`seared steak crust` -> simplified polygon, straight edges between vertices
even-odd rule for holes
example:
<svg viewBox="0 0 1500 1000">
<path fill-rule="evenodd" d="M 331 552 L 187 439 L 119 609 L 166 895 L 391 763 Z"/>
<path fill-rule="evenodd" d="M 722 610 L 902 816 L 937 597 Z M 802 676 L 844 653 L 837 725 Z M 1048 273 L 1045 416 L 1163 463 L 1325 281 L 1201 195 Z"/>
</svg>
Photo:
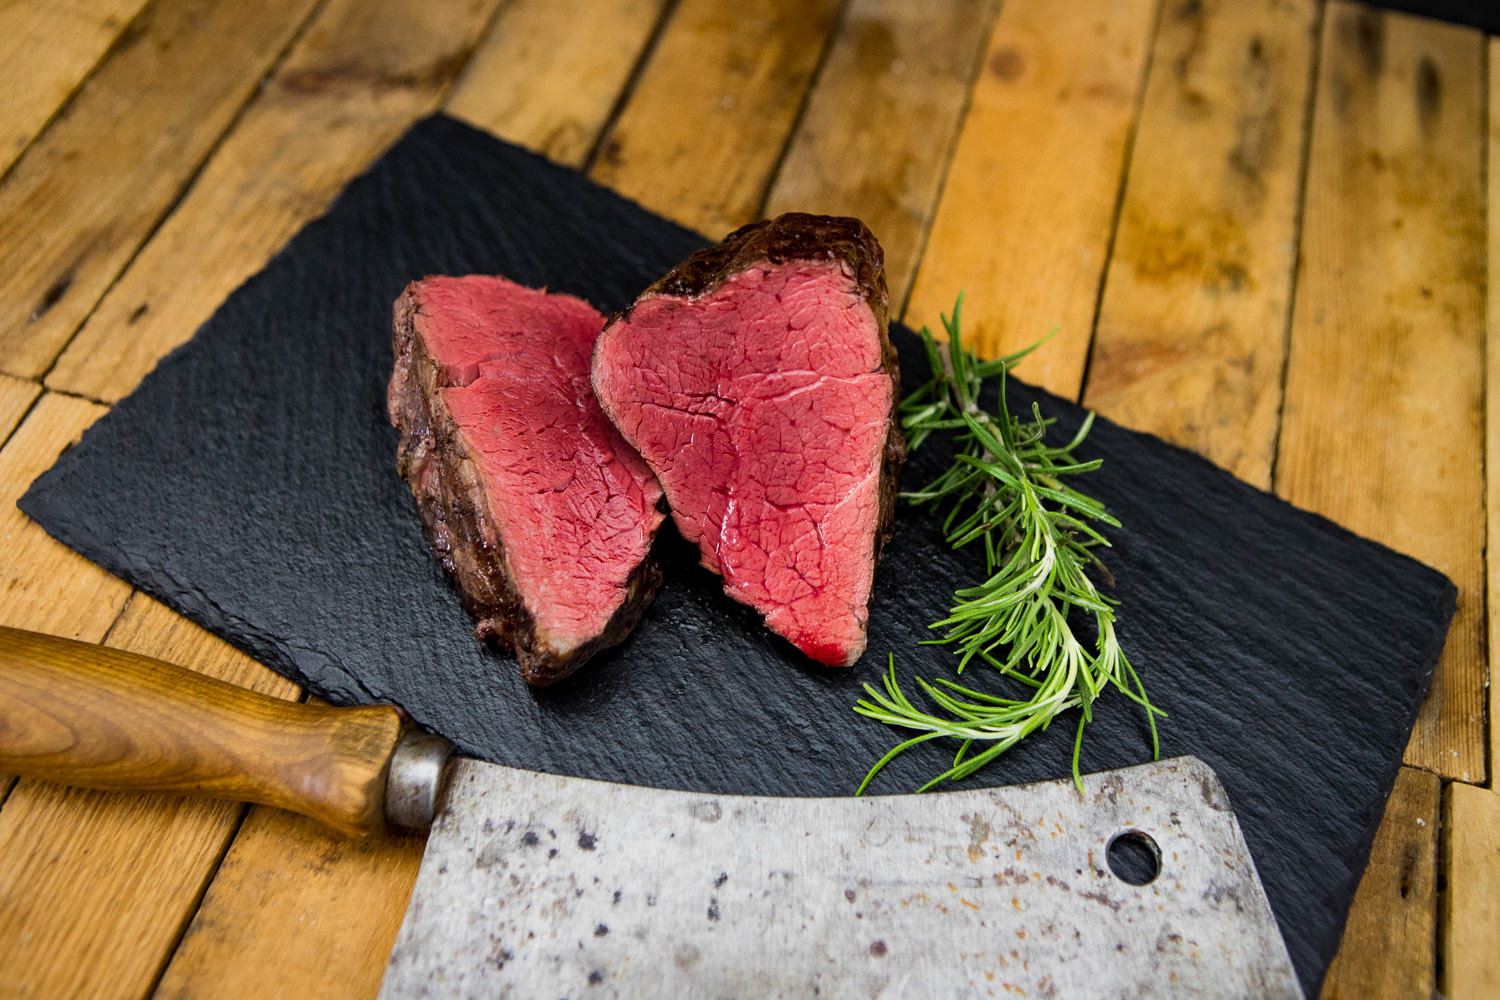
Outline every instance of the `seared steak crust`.
<svg viewBox="0 0 1500 1000">
<path fill-rule="evenodd" d="M 417 327 L 422 308 L 418 282 L 412 283 L 394 305 L 393 326 L 394 369 L 388 392 L 389 417 L 401 433 L 398 449 L 398 472 L 410 486 L 434 556 L 455 581 L 465 608 L 474 618 L 476 639 L 494 639 L 514 649 L 522 676 L 531 685 L 544 686 L 567 676 L 597 651 L 620 642 L 633 628 L 661 585 L 662 573 L 655 549 L 630 572 L 623 601 L 594 638 L 562 650 L 538 635 L 538 626 L 510 573 L 506 551 L 480 467 L 441 390 L 452 384 L 453 373 L 434 359 Z"/>
</svg>

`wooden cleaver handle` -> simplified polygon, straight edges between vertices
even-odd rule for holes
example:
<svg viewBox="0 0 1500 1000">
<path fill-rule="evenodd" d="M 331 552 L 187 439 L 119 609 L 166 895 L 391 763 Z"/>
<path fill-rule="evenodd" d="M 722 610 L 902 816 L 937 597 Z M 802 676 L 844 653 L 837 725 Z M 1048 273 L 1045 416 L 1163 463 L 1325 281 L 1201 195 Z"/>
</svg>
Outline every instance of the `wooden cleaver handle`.
<svg viewBox="0 0 1500 1000">
<path fill-rule="evenodd" d="M 297 811 L 353 836 L 383 831 L 386 774 L 403 725 L 398 711 L 390 706 L 341 708 L 282 701 L 141 654 L 0 626 L 0 771 L 97 789 L 190 794 L 260 803 Z"/>
</svg>

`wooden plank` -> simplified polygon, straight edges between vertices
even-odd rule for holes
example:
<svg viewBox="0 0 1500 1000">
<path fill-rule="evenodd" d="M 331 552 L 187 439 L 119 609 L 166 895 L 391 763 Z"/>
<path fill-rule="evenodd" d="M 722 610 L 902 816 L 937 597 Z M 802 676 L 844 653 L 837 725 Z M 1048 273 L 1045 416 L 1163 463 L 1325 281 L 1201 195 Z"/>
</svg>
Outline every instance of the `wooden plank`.
<svg viewBox="0 0 1500 1000">
<path fill-rule="evenodd" d="M 682 0 L 664 31 L 629 100 L 603 144 L 591 177 L 669 218 L 716 238 L 754 219 L 841 5 L 835 0 L 751 0 L 729 5 L 710 0 Z"/>
<path fill-rule="evenodd" d="M 1472 1000 L 1500 996 L 1500 963 L 1495 956 L 1495 942 L 1500 939 L 1500 795 L 1493 787 L 1484 790 L 1453 782 L 1446 788 L 1443 825 L 1446 890 L 1443 897 L 1439 941 L 1442 959 L 1441 992 L 1451 1000 Z M 1487 133 L 1487 310 L 1485 364 L 1485 491 L 1488 589 L 1487 642 L 1489 674 L 1489 759 L 1492 765 L 1500 751 L 1500 697 L 1494 679 L 1500 671 L 1500 559 L 1493 550 L 1500 537 L 1500 38 L 1488 40 L 1489 94 Z"/>
<path fill-rule="evenodd" d="M 982 353 L 992 355 L 1028 345 L 1057 327 L 1061 332 L 1021 365 L 1020 377 L 1073 399 L 1080 391 L 1128 140 L 1145 69 L 1156 4 L 1147 0 L 1087 0 L 1061 5 L 1038 0 L 1006 0 L 996 21 L 945 184 L 930 237 L 905 313 L 910 323 L 938 328 L 938 314 L 950 312 L 958 292 L 965 291 L 965 334 Z"/>
<path fill-rule="evenodd" d="M 16 508 L 16 501 L 31 483 L 105 411 L 101 406 L 48 392 L 42 397 L 0 452 L 0 541 L 4 544 L 5 558 L 0 560 L 0 624 L 58 634 L 97 642 L 116 618 L 130 593 L 130 587 L 55 541 Z"/>
<path fill-rule="evenodd" d="M 1500 996 L 1500 966 L 1494 946 L 1500 939 L 1500 792 L 1456 783 L 1447 786 L 1444 805 L 1443 833 L 1446 841 L 1446 874 L 1441 941 L 1443 977 L 1440 994 L 1452 1000 L 1476 1000 Z"/>
<path fill-rule="evenodd" d="M 226 4 L 208 0 L 159 0 L 146 9 L 65 111 L 15 165 L 0 190 L 0 370 L 31 377 L 41 375 L 171 204 L 301 23 L 315 0 L 266 0 L 253 4 Z"/>
<path fill-rule="evenodd" d="M 1310 98 L 1318 9 L 1314 0 L 1177 0 L 1163 8 L 1096 329 L 1083 402 L 1107 416 L 1194 450 L 1260 487 L 1269 489 L 1279 421 L 1285 336 L 1294 266 L 1307 102 Z"/>
<path fill-rule="evenodd" d="M 7 557 L 0 562 L 0 624 L 46 631 L 91 641 L 102 638 L 125 604 L 130 588 L 50 538 L 15 507 L 16 501 L 33 481 L 105 411 L 95 404 L 50 393 L 37 400 L 24 421 L 0 450 L 0 537 Z M 13 415 L 0 424 L 6 428 L 25 411 L 21 398 L 30 406 L 36 395 L 35 383 L 6 378 L 0 406 Z M 4 880 L 21 860 L 19 855 L 0 845 L 0 907 L 5 906 Z M 8 807 L 0 812 L 0 826 L 8 819 L 14 778 L 0 774 L 0 802 Z M 0 983 L 7 980 L 0 961 Z"/>
<path fill-rule="evenodd" d="M 1480 32 L 1335 0 L 1327 9 L 1309 157 L 1297 293 L 1292 323 L 1276 487 L 1281 496 L 1425 561 L 1449 575 L 1459 587 L 1457 615 L 1405 761 L 1461 781 L 1485 780 L 1485 661 L 1482 648 L 1484 520 L 1480 456 L 1485 244 L 1481 179 L 1483 50 Z"/>
<path fill-rule="evenodd" d="M 559 163 L 581 168 L 595 143 L 666 7 L 666 0 L 629 0 L 605 4 L 551 0 L 518 0 L 504 7 L 452 93 L 446 111 L 478 127 L 540 152 Z"/>
<path fill-rule="evenodd" d="M 261 267 L 302 225 L 323 211 L 345 184 L 399 136 L 414 120 L 435 110 L 479 39 L 497 0 L 434 0 L 430 2 L 333 0 L 316 18 L 203 171 L 199 180 L 95 311 L 48 376 L 48 385 L 106 401 L 126 395 L 166 352 L 188 338 L 230 292 Z"/>
<path fill-rule="evenodd" d="M 1500 554 L 1494 551 L 1500 544 L 1500 37 L 1489 40 L 1488 59 L 1489 74 L 1488 169 L 1488 251 L 1487 320 L 1485 357 L 1486 369 L 1486 418 L 1485 445 L 1488 626 L 1487 641 L 1489 676 L 1489 760 L 1492 766 L 1500 757 L 1500 689 L 1494 681 L 1500 676 Z"/>
<path fill-rule="evenodd" d="M 21 996 L 143 996 L 170 955 L 208 880 L 236 829 L 245 807 L 234 803 L 68 789 L 30 779 L 21 780 L 0 813 L 0 925 L 0 982 Z M 109 644 L 155 656 L 277 696 L 296 696 L 297 687 L 150 599 L 136 594 L 109 637 Z"/>
<path fill-rule="evenodd" d="M 48 549 L 49 540 L 15 510 L 15 501 L 36 474 L 52 460 L 46 457 L 52 445 L 59 453 L 66 444 L 58 435 L 39 441 L 32 435 L 28 443 L 0 450 L 0 538 L 4 541 L 7 554 L 16 553 L 17 561 L 28 560 L 31 566 L 18 566 L 9 571 L 0 571 L 0 592 L 25 591 L 37 585 L 38 550 L 50 558 L 55 552 Z M 42 387 L 31 381 L 0 375 L 0 446 L 5 443 L 39 395 Z M 14 776 L 0 773 L 0 806 L 4 803 L 15 781 Z M 34 606 L 21 612 L 23 619 L 29 614 L 38 618 Z M 103 621 L 99 627 L 101 634 L 109 621 Z M 61 437 L 66 437 L 66 429 L 62 429 Z"/>
<path fill-rule="evenodd" d="M 846 11 L 774 183 L 763 214 L 770 217 L 792 210 L 859 217 L 880 239 L 885 255 L 886 279 L 893 303 L 904 303 L 937 200 L 943 173 L 997 4 L 984 0 L 951 0 L 915 5 L 899 0 L 854 0 Z"/>
<path fill-rule="evenodd" d="M 28 380 L 18 379 L 10 376 L 0 375 L 0 445 L 4 444 L 23 416 L 41 392 L 41 386 Z"/>
<path fill-rule="evenodd" d="M 418 834 L 355 842 L 291 814 L 258 807 L 252 808 L 154 994 L 157 998 L 238 997 L 360 998 L 375 996 L 414 884 L 426 838 Z"/>
<path fill-rule="evenodd" d="M 127 26 L 146 0 L 14 0 L 0 6 L 0 94 L 5 94 L 5 114 L 0 119 L 0 176 L 11 166 Z"/>
<path fill-rule="evenodd" d="M 1326 1000 L 1377 1000 L 1434 996 L 1438 834 L 1440 778 L 1424 771 L 1403 766 L 1398 775 L 1345 928 L 1340 950 L 1329 970 L 1320 995 Z"/>
</svg>

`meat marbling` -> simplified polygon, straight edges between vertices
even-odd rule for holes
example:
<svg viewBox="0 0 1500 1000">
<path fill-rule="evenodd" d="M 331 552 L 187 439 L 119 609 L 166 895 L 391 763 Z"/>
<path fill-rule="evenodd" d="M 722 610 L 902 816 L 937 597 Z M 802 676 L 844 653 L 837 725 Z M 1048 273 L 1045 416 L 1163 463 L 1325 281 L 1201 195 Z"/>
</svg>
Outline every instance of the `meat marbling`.
<svg viewBox="0 0 1500 1000">
<path fill-rule="evenodd" d="M 887 299 L 880 246 L 864 225 L 853 219 L 791 214 L 740 229 L 716 246 L 697 252 L 650 287 L 600 334 L 593 357 L 593 386 L 605 412 L 658 475 L 679 533 L 699 546 L 702 565 L 723 576 L 726 593 L 760 611 L 769 627 L 816 660 L 831 665 L 851 665 L 863 652 L 875 563 L 891 530 L 896 476 L 906 450 L 896 413 L 899 387 L 896 356 L 887 334 Z"/>
<path fill-rule="evenodd" d="M 523 287 L 498 276 L 428 277 L 408 286 L 394 307 L 393 344 L 396 360 L 388 394 L 390 419 L 401 432 L 397 467 L 411 488 L 434 553 L 453 576 L 481 639 L 493 637 L 514 647 L 522 676 L 533 685 L 549 684 L 572 672 L 596 651 L 620 641 L 633 627 L 662 580 L 652 544 L 664 516 L 659 507 L 662 491 L 649 469 L 606 420 L 589 386 L 589 360 L 604 317 L 582 300 Z"/>
</svg>

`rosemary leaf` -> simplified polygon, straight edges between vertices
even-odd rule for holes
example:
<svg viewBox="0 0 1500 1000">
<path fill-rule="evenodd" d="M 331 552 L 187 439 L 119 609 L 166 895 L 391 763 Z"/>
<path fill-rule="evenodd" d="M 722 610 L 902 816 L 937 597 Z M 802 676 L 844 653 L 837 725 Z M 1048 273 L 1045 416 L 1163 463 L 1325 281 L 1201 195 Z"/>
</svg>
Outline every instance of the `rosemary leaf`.
<svg viewBox="0 0 1500 1000">
<path fill-rule="evenodd" d="M 896 756 L 913 746 L 942 737 L 960 741 L 951 766 L 919 789 L 971 775 L 1031 733 L 1046 729 L 1061 712 L 1080 709 L 1072 760 L 1073 778 L 1082 791 L 1079 764 L 1084 726 L 1092 717 L 1092 702 L 1111 686 L 1147 711 L 1155 757 L 1160 755 L 1155 716 L 1166 715 L 1153 705 L 1114 633 L 1114 600 L 1102 594 L 1086 570 L 1093 568 L 1109 578 L 1094 550 L 1110 544 L 1096 525 L 1120 526 L 1099 501 L 1076 490 L 1064 480 L 1098 469 L 1101 460 L 1079 461 L 1072 454 L 1093 427 L 1090 413 L 1067 446 L 1048 445 L 1044 439 L 1053 422 L 1033 403 L 1028 420 L 1014 416 L 1005 405 L 1005 379 L 1011 366 L 1046 340 L 1003 358 L 983 362 L 963 346 L 960 330 L 962 294 L 950 317 L 940 317 L 948 339 L 943 345 L 924 327 L 920 332 L 934 377 L 901 402 L 902 425 L 912 451 L 937 435 L 951 435 L 956 448 L 953 463 L 934 481 L 901 497 L 941 514 L 946 540 L 955 548 L 980 541 L 986 554 L 987 579 L 956 591 L 948 615 L 932 625 L 942 636 L 922 643 L 953 645 L 959 674 L 975 660 L 1020 683 L 1027 697 L 1013 698 L 980 692 L 945 678 L 915 681 L 933 708 L 917 708 L 900 688 L 892 656 L 880 690 L 869 683 L 853 710 L 865 717 L 918 733 L 897 744 L 870 768 L 857 794 Z M 1078 639 L 1069 618 L 1075 614 L 1092 617 L 1095 635 L 1091 649 Z M 978 403 L 985 382 L 999 379 L 999 406 L 991 413 Z"/>
</svg>

